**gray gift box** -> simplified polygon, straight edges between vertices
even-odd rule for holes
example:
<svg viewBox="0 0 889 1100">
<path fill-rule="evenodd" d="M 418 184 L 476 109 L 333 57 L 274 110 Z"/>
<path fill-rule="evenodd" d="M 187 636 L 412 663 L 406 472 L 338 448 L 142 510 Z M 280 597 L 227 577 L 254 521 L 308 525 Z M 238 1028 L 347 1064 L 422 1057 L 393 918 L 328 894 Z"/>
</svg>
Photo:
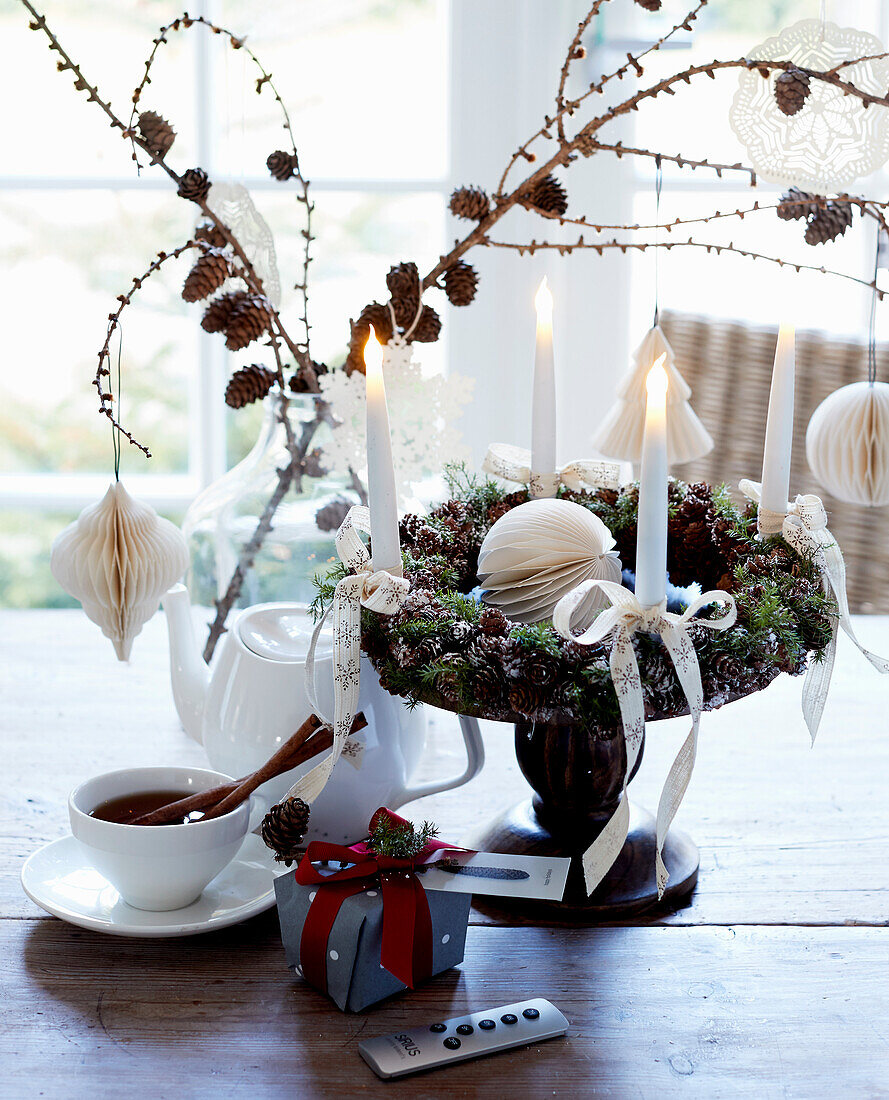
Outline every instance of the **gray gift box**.
<svg viewBox="0 0 889 1100">
<path fill-rule="evenodd" d="M 345 899 L 335 919 L 327 944 L 327 993 L 342 1011 L 358 1012 L 408 987 L 381 965 L 383 906 L 381 889 L 370 882 L 368 890 Z M 472 895 L 426 890 L 431 918 L 433 943 L 432 976 L 462 963 Z M 312 898 L 319 887 L 315 885 L 299 885 L 292 871 L 275 879 L 277 904 L 287 966 L 301 977 L 300 942 L 303 928 Z"/>
</svg>

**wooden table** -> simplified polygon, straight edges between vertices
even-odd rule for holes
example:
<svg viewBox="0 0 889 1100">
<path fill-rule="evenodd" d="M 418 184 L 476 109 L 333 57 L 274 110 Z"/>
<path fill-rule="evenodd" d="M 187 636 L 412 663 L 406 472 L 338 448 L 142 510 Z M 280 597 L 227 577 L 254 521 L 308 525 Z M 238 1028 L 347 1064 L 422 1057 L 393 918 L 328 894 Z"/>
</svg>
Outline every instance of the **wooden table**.
<svg viewBox="0 0 889 1100">
<path fill-rule="evenodd" d="M 594 928 L 512 926 L 474 912 L 463 966 L 362 1016 L 343 1015 L 285 970 L 274 910 L 225 932 L 179 940 L 143 941 L 104 937 L 49 918 L 22 895 L 18 872 L 28 853 L 67 832 L 65 794 L 83 776 L 129 764 L 202 761 L 201 751 L 178 728 L 168 687 L 163 622 L 156 618 L 136 641 L 132 666 L 117 665 L 110 645 L 79 612 L 3 612 L 0 636 L 2 791 L 0 798 L 0 1096 L 80 1098 L 368 1097 L 673 1097 L 889 1097 L 889 740 L 886 736 L 889 686 L 843 639 L 833 689 L 817 746 L 811 751 L 799 710 L 800 682 L 782 678 L 764 693 L 705 717 L 698 766 L 678 821 L 701 844 L 702 874 L 691 905 L 665 919 Z M 380 1083 L 356 1053 L 357 1039 L 533 995 L 549 996 L 572 1021 L 568 1038 L 400 1082 Z M 468 786 L 412 805 L 411 816 L 435 818 L 451 839 L 526 792 L 512 756 L 510 729 L 491 724 L 486 733 L 489 757 L 484 773 Z M 681 719 L 651 729 L 643 768 L 632 789 L 635 799 L 650 807 L 687 726 Z M 442 716 L 425 767 L 453 769 L 458 746 L 454 719 Z M 861 619 L 861 641 L 878 652 L 889 653 L 889 618 Z"/>
</svg>

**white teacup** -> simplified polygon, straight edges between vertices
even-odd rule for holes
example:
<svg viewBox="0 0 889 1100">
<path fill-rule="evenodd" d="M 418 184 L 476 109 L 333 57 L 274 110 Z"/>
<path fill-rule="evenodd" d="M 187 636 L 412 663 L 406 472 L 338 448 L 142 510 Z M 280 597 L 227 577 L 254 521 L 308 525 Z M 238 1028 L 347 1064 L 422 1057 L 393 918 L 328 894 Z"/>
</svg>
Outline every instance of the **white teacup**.
<svg viewBox="0 0 889 1100">
<path fill-rule="evenodd" d="M 175 825 L 144 826 L 115 823 L 90 816 L 92 811 L 108 800 L 154 790 L 175 790 L 193 794 L 232 781 L 232 777 L 220 772 L 191 767 L 165 766 L 128 768 L 99 775 L 78 785 L 68 798 L 71 829 L 93 867 L 116 888 L 124 901 L 136 908 L 153 911 L 167 911 L 185 907 L 197 899 L 206 885 L 235 857 L 247 832 L 250 815 L 250 799 L 218 818 Z"/>
</svg>

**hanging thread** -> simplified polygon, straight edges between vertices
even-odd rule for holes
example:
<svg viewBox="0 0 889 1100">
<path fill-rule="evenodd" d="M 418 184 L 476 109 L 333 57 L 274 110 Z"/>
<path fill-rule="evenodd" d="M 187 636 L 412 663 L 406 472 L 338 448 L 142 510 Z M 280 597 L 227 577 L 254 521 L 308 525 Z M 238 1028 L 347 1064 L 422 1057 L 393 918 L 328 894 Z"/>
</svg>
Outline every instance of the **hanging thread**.
<svg viewBox="0 0 889 1100">
<path fill-rule="evenodd" d="M 117 365 L 117 421 L 121 421 L 121 375 L 122 344 L 123 336 L 121 323 L 118 319 L 117 327 L 119 334 Z M 121 445 L 120 432 L 116 425 L 111 423 L 115 482 L 119 481 L 119 475 L 121 456 Z"/>
<path fill-rule="evenodd" d="M 877 282 L 879 268 L 881 235 L 882 229 L 878 226 L 877 230 L 873 279 L 873 286 L 869 326 L 868 349 L 868 382 L 872 387 L 876 381 L 877 371 L 876 340 L 876 322 L 878 295 Z"/>
<path fill-rule="evenodd" d="M 659 245 L 661 198 L 663 180 L 662 159 L 660 153 L 655 157 L 656 171 L 656 179 L 655 184 L 656 202 L 654 264 L 655 301 L 653 327 L 657 327 L 659 320 L 659 261 L 660 249 Z"/>
</svg>

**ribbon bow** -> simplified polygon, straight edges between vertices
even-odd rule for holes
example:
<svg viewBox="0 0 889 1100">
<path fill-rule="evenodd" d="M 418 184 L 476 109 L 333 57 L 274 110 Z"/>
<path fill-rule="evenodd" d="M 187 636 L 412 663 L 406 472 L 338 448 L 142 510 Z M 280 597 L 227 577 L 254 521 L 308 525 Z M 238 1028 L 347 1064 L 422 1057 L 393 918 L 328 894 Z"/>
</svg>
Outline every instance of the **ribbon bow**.
<svg viewBox="0 0 889 1100">
<path fill-rule="evenodd" d="M 434 853 L 443 850 L 466 851 L 432 838 L 414 858 L 400 859 L 378 855 L 364 842 L 348 847 L 319 841 L 311 842 L 294 874 L 298 884 L 319 886 L 309 908 L 300 941 L 300 964 L 305 978 L 324 992 L 327 988 L 326 962 L 328 940 L 341 905 L 348 898 L 365 891 L 369 880 L 380 880 L 383 909 L 381 964 L 406 986 L 412 988 L 431 975 L 433 953 L 431 916 L 425 890 L 414 872 Z M 337 872 L 322 874 L 314 866 L 314 861 L 335 860 L 349 865 Z M 385 808 L 379 808 L 374 815 L 371 825 L 383 814 L 396 824 L 405 824 L 404 819 Z"/>
<path fill-rule="evenodd" d="M 584 645 L 594 645 L 612 636 L 609 660 L 611 674 L 619 704 L 626 747 L 627 767 L 618 808 L 582 858 L 587 893 L 592 892 L 616 860 L 629 832 L 629 805 L 625 790 L 641 750 L 645 726 L 644 699 L 632 638 L 636 632 L 659 633 L 673 663 L 689 707 L 693 727 L 671 766 L 658 806 L 656 833 L 656 875 L 659 897 L 663 895 L 669 876 L 661 855 L 665 839 L 689 783 L 695 761 L 699 723 L 704 701 L 699 663 L 688 628 L 693 617 L 704 607 L 717 602 L 729 609 L 720 618 L 695 620 L 695 626 L 716 631 L 728 629 L 736 619 L 735 599 L 727 592 L 713 590 L 696 597 L 681 616 L 666 611 L 666 600 L 653 607 L 644 607 L 633 593 L 615 582 L 599 580 L 585 581 L 557 603 L 553 615 L 553 626 L 564 637 Z M 589 591 L 597 586 L 612 604 L 600 613 L 589 628 L 576 636 L 571 627 L 572 615 Z"/>
<path fill-rule="evenodd" d="M 580 460 L 569 463 L 551 473 L 531 472 L 531 451 L 511 445 L 494 443 L 490 445 L 482 465 L 484 471 L 509 481 L 529 485 L 531 498 L 554 497 L 560 484 L 573 491 L 579 491 L 584 487 L 618 489 L 620 482 L 620 464 L 595 460 Z"/>
<path fill-rule="evenodd" d="M 889 661 L 867 650 L 858 640 L 852 624 L 846 588 L 846 571 L 842 551 L 828 528 L 828 518 L 822 500 L 815 494 L 797 495 L 794 501 L 788 502 L 786 514 L 763 511 L 761 504 L 761 484 L 745 479 L 738 484 L 741 492 L 759 506 L 760 529 L 763 534 L 780 534 L 799 555 L 813 557 L 819 568 L 825 593 L 837 603 L 837 615 L 832 617 L 831 637 L 820 661 L 810 660 L 803 689 L 802 702 L 803 715 L 813 743 L 818 730 L 828 696 L 835 660 L 839 631 L 841 627 L 858 649 L 880 673 L 889 673 Z"/>
<path fill-rule="evenodd" d="M 314 629 L 306 659 L 306 694 L 311 708 L 334 733 L 330 754 L 296 782 L 289 792 L 289 797 L 299 797 L 311 804 L 323 790 L 343 749 L 357 711 L 360 683 L 361 606 L 383 615 L 392 615 L 403 605 L 410 587 L 409 581 L 384 570 L 374 571 L 368 551 L 359 532 L 370 533 L 370 520 L 368 507 L 353 506 L 338 530 L 335 539 L 337 552 L 344 565 L 352 572 L 337 583 L 333 600 Z M 318 704 L 315 676 L 315 655 L 317 643 L 328 616 L 333 612 L 333 656 L 334 714 L 332 719 L 324 715 Z"/>
</svg>

